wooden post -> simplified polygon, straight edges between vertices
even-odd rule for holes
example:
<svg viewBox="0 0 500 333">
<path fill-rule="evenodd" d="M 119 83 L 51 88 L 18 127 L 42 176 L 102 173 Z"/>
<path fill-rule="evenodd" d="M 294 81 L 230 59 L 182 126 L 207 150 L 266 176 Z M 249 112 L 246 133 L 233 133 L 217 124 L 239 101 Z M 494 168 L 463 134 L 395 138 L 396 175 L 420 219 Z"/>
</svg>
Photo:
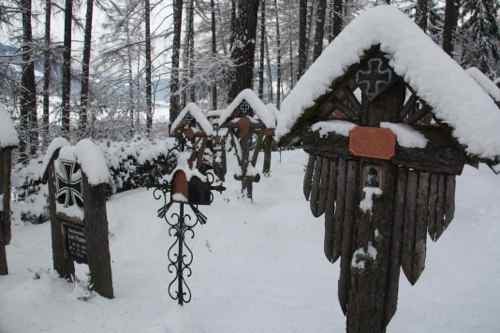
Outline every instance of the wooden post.
<svg viewBox="0 0 500 333">
<path fill-rule="evenodd" d="M 8 267 L 5 247 L 10 243 L 11 235 L 10 208 L 10 204 L 11 184 L 10 180 L 11 174 L 11 153 L 12 149 L 8 148 L 0 149 L 0 197 L 4 199 L 0 205 L 4 207 L 0 211 L 0 275 L 8 275 Z"/>
<path fill-rule="evenodd" d="M 86 175 L 82 172 L 83 181 L 85 220 L 85 228 L 87 241 L 88 255 L 88 263 L 91 276 L 91 282 L 93 289 L 103 297 L 110 298 L 114 297 L 113 291 L 111 265 L 108 236 L 108 224 L 106 210 L 106 184 L 100 184 L 96 186 L 92 186 L 88 181 Z"/>
</svg>

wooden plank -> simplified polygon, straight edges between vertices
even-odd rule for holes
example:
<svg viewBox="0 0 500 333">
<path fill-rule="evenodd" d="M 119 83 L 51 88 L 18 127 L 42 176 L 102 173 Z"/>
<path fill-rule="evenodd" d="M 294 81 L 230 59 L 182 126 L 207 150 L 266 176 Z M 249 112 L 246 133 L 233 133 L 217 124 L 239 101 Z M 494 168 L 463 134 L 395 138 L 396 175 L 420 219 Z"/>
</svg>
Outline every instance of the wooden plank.
<svg viewBox="0 0 500 333">
<path fill-rule="evenodd" d="M 339 158 L 337 162 L 337 179 L 336 183 L 337 187 L 336 194 L 335 211 L 334 216 L 335 214 L 334 237 L 335 237 L 333 249 L 332 258 L 337 258 L 341 255 L 342 251 L 343 226 L 344 224 L 345 203 L 346 191 L 347 165 L 347 161 L 344 158 Z"/>
<path fill-rule="evenodd" d="M 409 281 L 412 282 L 412 259 L 415 246 L 414 244 L 415 240 L 416 214 L 417 195 L 418 179 L 418 173 L 414 171 L 409 171 L 408 176 L 406 192 L 405 215 L 403 232 L 402 261 L 402 267 L 405 274 Z"/>
<path fill-rule="evenodd" d="M 320 217 L 322 213 L 319 206 L 319 201 L 320 185 L 321 179 L 322 161 L 322 157 L 317 157 L 314 169 L 312 180 L 312 185 L 310 197 L 310 207 L 313 217 Z"/>
<path fill-rule="evenodd" d="M 316 158 L 316 156 L 312 154 L 309 154 L 308 162 L 306 168 L 303 181 L 303 192 L 306 199 L 307 200 L 309 200 L 312 187 L 312 179 L 313 177 Z"/>
<path fill-rule="evenodd" d="M 336 170 L 337 162 L 335 159 L 330 161 L 329 179 L 328 192 L 326 204 L 325 219 L 325 226 L 324 249 L 325 255 L 330 262 L 333 263 L 337 260 L 338 256 L 334 256 L 335 238 L 335 205 L 337 186 L 337 174 Z"/>
<path fill-rule="evenodd" d="M 325 212 L 326 208 L 326 204 L 328 195 L 329 181 L 330 166 L 331 160 L 327 158 L 322 157 L 322 162 L 320 178 L 319 192 L 318 201 L 318 212 L 321 216 Z"/>
<path fill-rule="evenodd" d="M 446 175 L 446 195 L 444 208 L 445 210 L 444 225 L 442 229 L 442 233 L 446 230 L 452 221 L 454 217 L 455 211 L 455 204 L 456 182 L 456 177 L 453 175 Z"/>
<path fill-rule="evenodd" d="M 438 195 L 436 203 L 436 209 L 435 213 L 436 217 L 436 221 L 434 229 L 431 232 L 431 238 L 436 242 L 440 237 L 442 235 L 443 229 L 442 230 L 445 211 L 446 187 L 446 175 L 439 175 L 438 186 Z"/>
<path fill-rule="evenodd" d="M 342 310 L 347 313 L 348 299 L 350 287 L 351 260 L 354 251 L 353 244 L 355 244 L 354 233 L 353 234 L 355 223 L 355 214 L 359 197 L 359 191 L 358 187 L 359 177 L 359 162 L 352 160 L 347 161 L 347 166 L 345 198 L 345 206 L 342 241 L 342 254 L 340 268 L 340 274 L 338 292 L 339 299 Z"/>
<path fill-rule="evenodd" d="M 397 307 L 399 285 L 401 257 L 401 251 L 403 240 L 403 231 L 405 212 L 406 191 L 408 172 L 406 168 L 398 168 L 397 177 L 396 193 L 394 203 L 394 215 L 391 242 L 390 264 L 389 269 L 387 290 L 385 300 L 385 325 L 387 325 L 395 314 Z"/>
<path fill-rule="evenodd" d="M 438 196 L 438 192 L 439 174 L 432 173 L 430 176 L 429 203 L 428 201 L 428 233 L 430 237 L 434 240 L 434 234 L 436 229 L 436 225 L 437 221 L 436 212 Z"/>
<path fill-rule="evenodd" d="M 417 201 L 416 217 L 415 238 L 414 245 L 412 269 L 410 282 L 414 284 L 417 282 L 425 267 L 427 230 L 428 218 L 428 205 L 430 181 L 430 174 L 425 172 L 419 172 L 418 182 Z"/>
</svg>

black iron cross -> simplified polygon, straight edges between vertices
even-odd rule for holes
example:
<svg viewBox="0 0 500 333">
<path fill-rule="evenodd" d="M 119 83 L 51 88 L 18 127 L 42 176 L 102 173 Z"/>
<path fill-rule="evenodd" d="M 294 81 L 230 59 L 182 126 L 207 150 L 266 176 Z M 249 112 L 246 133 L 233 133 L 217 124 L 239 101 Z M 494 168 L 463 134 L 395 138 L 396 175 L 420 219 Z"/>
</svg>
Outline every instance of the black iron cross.
<svg viewBox="0 0 500 333">
<path fill-rule="evenodd" d="M 356 75 L 356 80 L 358 85 L 363 92 L 368 98 L 371 101 L 389 87 L 390 84 L 393 80 L 393 72 L 383 59 L 379 58 L 373 58 L 369 60 L 364 69 L 359 69 Z"/>
<path fill-rule="evenodd" d="M 254 116 L 253 110 L 249 104 L 244 100 L 239 104 L 238 109 L 238 115 L 241 116 L 246 116 L 250 118 Z"/>
<path fill-rule="evenodd" d="M 79 207 L 83 207 L 82 184 L 82 177 L 80 167 L 75 161 L 65 160 L 58 160 L 58 167 L 55 172 L 56 178 L 56 200 L 65 207 L 71 206 L 76 204 Z"/>
</svg>

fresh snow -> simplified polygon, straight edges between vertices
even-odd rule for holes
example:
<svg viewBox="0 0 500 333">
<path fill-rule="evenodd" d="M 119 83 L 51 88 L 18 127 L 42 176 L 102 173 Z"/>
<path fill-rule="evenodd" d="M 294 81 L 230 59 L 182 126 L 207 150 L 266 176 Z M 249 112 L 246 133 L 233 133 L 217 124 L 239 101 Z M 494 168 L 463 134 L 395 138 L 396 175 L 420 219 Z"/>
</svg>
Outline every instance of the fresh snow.
<svg viewBox="0 0 500 333">
<path fill-rule="evenodd" d="M 41 177 L 45 174 L 51 160 L 55 152 L 59 149 L 66 146 L 70 146 L 70 144 L 68 140 L 62 137 L 55 137 L 51 142 L 48 147 L 44 157 L 43 159 L 42 166 L 40 170 L 41 172 L 40 177 Z"/>
<path fill-rule="evenodd" d="M 351 266 L 356 269 L 362 270 L 365 269 L 365 264 L 367 260 L 374 261 L 376 260 L 378 252 L 371 242 L 369 240 L 368 245 L 366 250 L 364 247 L 358 249 L 354 252 L 352 257 Z"/>
<path fill-rule="evenodd" d="M 0 333 L 67 333 L 130 333 L 238 333 L 311 332 L 320 333 L 345 332 L 345 319 L 337 299 L 337 283 L 339 276 L 339 263 L 330 264 L 323 253 L 324 218 L 314 218 L 302 193 L 301 186 L 307 155 L 300 151 L 283 151 L 281 164 L 278 153 L 273 154 L 273 177 L 263 178 L 254 188 L 254 203 L 240 198 L 240 183 L 228 178 L 228 190 L 221 195 L 216 193 L 213 205 L 199 207 L 208 218 L 208 224 L 195 227 L 195 239 L 186 239 L 194 251 L 193 274 L 187 281 L 193 292 L 193 301 L 181 308 L 167 296 L 167 287 L 173 276 L 168 273 L 166 252 L 173 240 L 169 235 L 169 226 L 155 215 L 162 202 L 153 200 L 152 191 L 140 189 L 114 195 L 106 204 L 110 230 L 110 247 L 115 298 L 110 300 L 94 295 L 85 302 L 80 289 L 57 276 L 53 271 L 49 223 L 37 225 L 19 223 L 13 224 L 13 241 L 8 247 L 9 275 L 0 277 Z M 397 313 L 389 325 L 388 332 L 491 333 L 500 332 L 500 303 L 491 297 L 500 294 L 500 223 L 500 205 L 500 180 L 484 165 L 477 170 L 466 166 L 462 176 L 457 177 L 456 218 L 437 243 L 428 242 L 426 269 L 416 286 L 412 287 L 401 273 Z M 238 166 L 231 159 L 228 174 L 234 173 Z"/>
<path fill-rule="evenodd" d="M 94 186 L 102 184 L 109 183 L 111 179 L 103 152 L 98 146 L 89 139 L 85 139 L 78 142 L 75 147 L 76 156 L 79 163 L 88 180 L 89 184 Z"/>
<path fill-rule="evenodd" d="M 318 122 L 312 125 L 311 128 L 312 131 L 319 131 L 320 136 L 324 137 L 329 135 L 330 133 L 334 133 L 343 136 L 348 137 L 351 130 L 358 125 L 348 121 L 340 120 L 331 120 L 325 121 Z"/>
<path fill-rule="evenodd" d="M 264 124 L 268 128 L 276 128 L 276 120 L 273 113 L 251 89 L 245 89 L 239 93 L 233 101 L 224 109 L 219 112 L 220 116 L 218 120 L 218 124 L 220 125 L 224 124 L 240 104 L 242 101 L 246 101 L 254 111 L 256 115 Z"/>
<path fill-rule="evenodd" d="M 0 107 L 0 148 L 13 147 L 18 146 L 19 142 L 17 131 L 15 129 L 14 124 L 8 111 L 7 111 L 2 107 Z"/>
<path fill-rule="evenodd" d="M 172 124 L 171 129 L 172 132 L 178 127 L 184 118 L 188 113 L 191 114 L 205 134 L 210 136 L 214 134 L 213 128 L 207 117 L 199 107 L 194 103 L 188 103 L 185 107 L 179 114 Z"/>
<path fill-rule="evenodd" d="M 421 133 L 409 125 L 401 123 L 381 122 L 380 127 L 389 129 L 397 136 L 397 140 L 398 144 L 402 147 L 411 148 L 425 148 L 428 142 L 427 138 Z"/>
<path fill-rule="evenodd" d="M 374 197 L 377 197 L 382 195 L 383 193 L 381 189 L 377 187 L 372 187 L 368 186 L 363 188 L 364 195 L 364 199 L 360 201 L 359 208 L 365 213 L 371 213 L 373 208 L 373 201 Z"/>
<path fill-rule="evenodd" d="M 500 88 L 482 72 L 476 67 L 471 67 L 466 70 L 469 75 L 481 86 L 484 91 L 490 95 L 496 102 L 500 102 Z"/>
<path fill-rule="evenodd" d="M 315 100 L 329 91 L 330 84 L 345 73 L 350 66 L 360 61 L 364 51 L 369 49 L 374 45 L 380 44 L 382 51 L 388 54 L 392 68 L 413 88 L 420 97 L 432 106 L 437 117 L 454 128 L 453 134 L 461 144 L 465 145 L 468 153 L 487 158 L 493 158 L 500 155 L 500 135 L 498 129 L 500 122 L 500 112 L 493 101 L 470 76 L 409 18 L 395 7 L 381 5 L 364 11 L 343 30 L 310 67 L 283 102 L 277 128 L 278 139 L 288 133 L 305 110 L 314 104 Z"/>
</svg>

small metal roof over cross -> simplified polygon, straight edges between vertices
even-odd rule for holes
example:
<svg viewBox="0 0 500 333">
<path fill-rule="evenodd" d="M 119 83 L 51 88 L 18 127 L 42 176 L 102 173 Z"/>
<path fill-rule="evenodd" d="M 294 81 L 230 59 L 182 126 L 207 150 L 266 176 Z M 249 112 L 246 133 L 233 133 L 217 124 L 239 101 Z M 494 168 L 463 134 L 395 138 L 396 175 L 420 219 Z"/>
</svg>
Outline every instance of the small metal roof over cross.
<svg viewBox="0 0 500 333">
<path fill-rule="evenodd" d="M 371 101 L 391 85 L 393 78 L 393 74 L 392 70 L 384 60 L 380 58 L 371 58 L 363 68 L 360 68 L 356 74 L 356 81 L 359 87 L 368 98 Z"/>
<path fill-rule="evenodd" d="M 59 165 L 55 168 L 56 184 L 56 200 L 65 207 L 76 205 L 79 207 L 83 207 L 82 185 L 82 176 L 80 167 L 75 161 L 67 160 L 58 160 L 55 162 Z"/>
</svg>

